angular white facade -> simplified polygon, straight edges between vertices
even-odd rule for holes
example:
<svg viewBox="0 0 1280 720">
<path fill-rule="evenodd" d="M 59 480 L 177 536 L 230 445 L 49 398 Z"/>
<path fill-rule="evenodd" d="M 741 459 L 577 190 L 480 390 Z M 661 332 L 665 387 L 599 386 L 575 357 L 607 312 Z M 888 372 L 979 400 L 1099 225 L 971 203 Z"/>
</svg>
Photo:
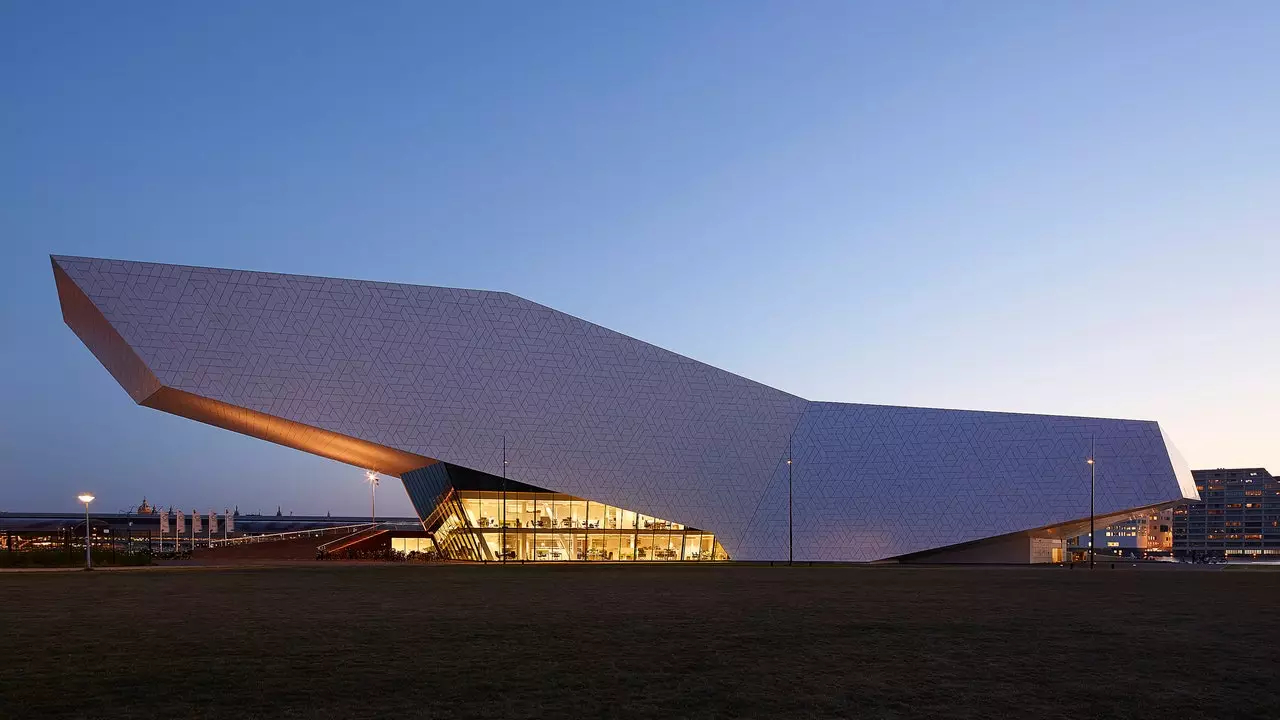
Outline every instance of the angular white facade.
<svg viewBox="0 0 1280 720">
<path fill-rule="evenodd" d="M 398 476 L 438 462 L 501 475 L 504 438 L 509 479 L 712 531 L 733 559 L 776 560 L 788 557 L 788 462 L 791 475 L 791 546 L 796 560 L 867 561 L 891 558 L 1076 522 L 1088 516 L 1090 441 L 1097 447 L 1099 517 L 1197 497 L 1189 474 L 1155 422 L 811 402 L 506 293 L 56 256 L 52 262 L 66 321 L 135 400 L 141 404 Z"/>
</svg>

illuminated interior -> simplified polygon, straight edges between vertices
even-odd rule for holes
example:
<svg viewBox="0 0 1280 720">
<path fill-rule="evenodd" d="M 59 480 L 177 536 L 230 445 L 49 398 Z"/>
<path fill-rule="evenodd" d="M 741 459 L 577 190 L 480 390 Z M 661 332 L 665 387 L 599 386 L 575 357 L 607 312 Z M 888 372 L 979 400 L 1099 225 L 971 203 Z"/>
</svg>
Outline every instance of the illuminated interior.
<svg viewBox="0 0 1280 720">
<path fill-rule="evenodd" d="M 481 549 L 487 559 L 501 559 L 504 547 L 507 560 L 563 561 L 568 560 L 607 561 L 675 561 L 726 560 L 726 554 L 711 534 L 674 522 L 563 494 L 525 492 L 507 493 L 505 518 L 502 492 L 464 490 L 458 493 L 467 524 L 482 540 Z"/>
<path fill-rule="evenodd" d="M 678 523 L 560 493 L 544 492 L 507 492 L 504 512 L 503 491 L 451 490 L 424 524 L 432 533 L 437 550 L 444 557 L 463 560 L 648 562 L 695 561 L 721 561 L 730 559 L 713 534 Z"/>
</svg>

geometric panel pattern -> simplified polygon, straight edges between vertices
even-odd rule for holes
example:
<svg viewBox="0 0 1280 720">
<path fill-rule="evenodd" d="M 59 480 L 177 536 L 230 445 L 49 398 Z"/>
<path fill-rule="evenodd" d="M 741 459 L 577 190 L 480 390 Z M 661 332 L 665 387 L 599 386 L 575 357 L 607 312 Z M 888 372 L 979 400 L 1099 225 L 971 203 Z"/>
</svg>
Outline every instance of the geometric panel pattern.
<svg viewBox="0 0 1280 720">
<path fill-rule="evenodd" d="M 1089 515 L 1090 449 L 1092 438 L 1098 474 L 1095 512 L 1104 515 L 1167 502 L 1181 496 L 1161 430 L 1156 422 L 816 402 L 810 404 L 793 437 L 792 494 L 796 559 L 869 561 L 1069 522 Z M 781 462 L 742 540 L 739 556 L 785 557 L 787 550 L 787 466 Z"/>
<path fill-rule="evenodd" d="M 778 559 L 787 557 L 787 450 L 791 445 L 796 559 L 874 560 L 1077 519 L 1088 509 L 1087 443 L 1094 436 L 1099 462 L 1099 511 L 1180 500 L 1188 493 L 1157 423 L 811 402 L 507 293 L 72 257 L 52 257 L 65 320 L 138 402 L 208 422 L 188 407 L 243 408 L 255 422 L 219 422 L 221 426 L 315 452 L 305 441 L 285 442 L 283 436 L 325 438 L 325 448 L 356 448 L 349 457 L 388 458 L 381 470 L 405 476 L 404 458 L 425 458 L 500 476 L 505 446 L 507 478 L 709 530 L 737 559 Z M 286 429 L 268 435 L 264 418 L 278 418 Z M 190 399 L 181 403 L 155 401 L 163 393 Z"/>
<path fill-rule="evenodd" d="M 741 533 L 805 404 L 804 400 L 507 293 L 56 256 L 52 262 L 72 279 L 165 387 L 499 476 L 505 438 L 508 478 L 588 499 L 712 530 L 726 547 Z"/>
</svg>

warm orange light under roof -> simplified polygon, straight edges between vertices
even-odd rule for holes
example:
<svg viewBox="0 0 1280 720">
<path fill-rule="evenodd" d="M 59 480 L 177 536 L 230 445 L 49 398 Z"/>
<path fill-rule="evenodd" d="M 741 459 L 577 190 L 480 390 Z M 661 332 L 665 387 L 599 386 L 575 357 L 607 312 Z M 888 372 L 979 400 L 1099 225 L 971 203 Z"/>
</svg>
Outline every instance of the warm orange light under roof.
<svg viewBox="0 0 1280 720">
<path fill-rule="evenodd" d="M 261 439 L 385 474 L 397 475 L 435 463 L 433 459 L 267 414 L 167 387 L 163 387 L 142 401 L 142 405 Z"/>
<path fill-rule="evenodd" d="M 58 260 L 52 260 L 53 269 L 65 321 L 134 400 L 142 405 L 332 459 L 377 472 L 396 475 L 435 463 L 433 459 L 164 386 L 83 291 L 58 264 Z"/>
</svg>

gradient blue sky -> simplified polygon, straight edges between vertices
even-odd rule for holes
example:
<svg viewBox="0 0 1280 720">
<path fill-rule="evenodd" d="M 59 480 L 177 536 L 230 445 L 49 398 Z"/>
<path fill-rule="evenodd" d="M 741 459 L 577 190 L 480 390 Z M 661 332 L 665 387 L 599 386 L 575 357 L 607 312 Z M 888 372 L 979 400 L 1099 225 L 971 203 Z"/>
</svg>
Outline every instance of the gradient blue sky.
<svg viewBox="0 0 1280 720">
<path fill-rule="evenodd" d="M 1194 467 L 1280 465 L 1280 2 L 946 2 L 348 3 L 276 1 L 265 3 L 3 3 L 0 23 L 0 510 L 74 510 L 77 491 L 95 490 L 105 511 L 134 505 L 143 495 L 168 506 L 338 514 L 367 512 L 360 470 L 135 406 L 61 321 L 47 254 L 72 254 L 507 290 L 811 399 L 1159 419 Z M 384 483 L 383 511 L 411 514 L 401 487 Z"/>
</svg>

